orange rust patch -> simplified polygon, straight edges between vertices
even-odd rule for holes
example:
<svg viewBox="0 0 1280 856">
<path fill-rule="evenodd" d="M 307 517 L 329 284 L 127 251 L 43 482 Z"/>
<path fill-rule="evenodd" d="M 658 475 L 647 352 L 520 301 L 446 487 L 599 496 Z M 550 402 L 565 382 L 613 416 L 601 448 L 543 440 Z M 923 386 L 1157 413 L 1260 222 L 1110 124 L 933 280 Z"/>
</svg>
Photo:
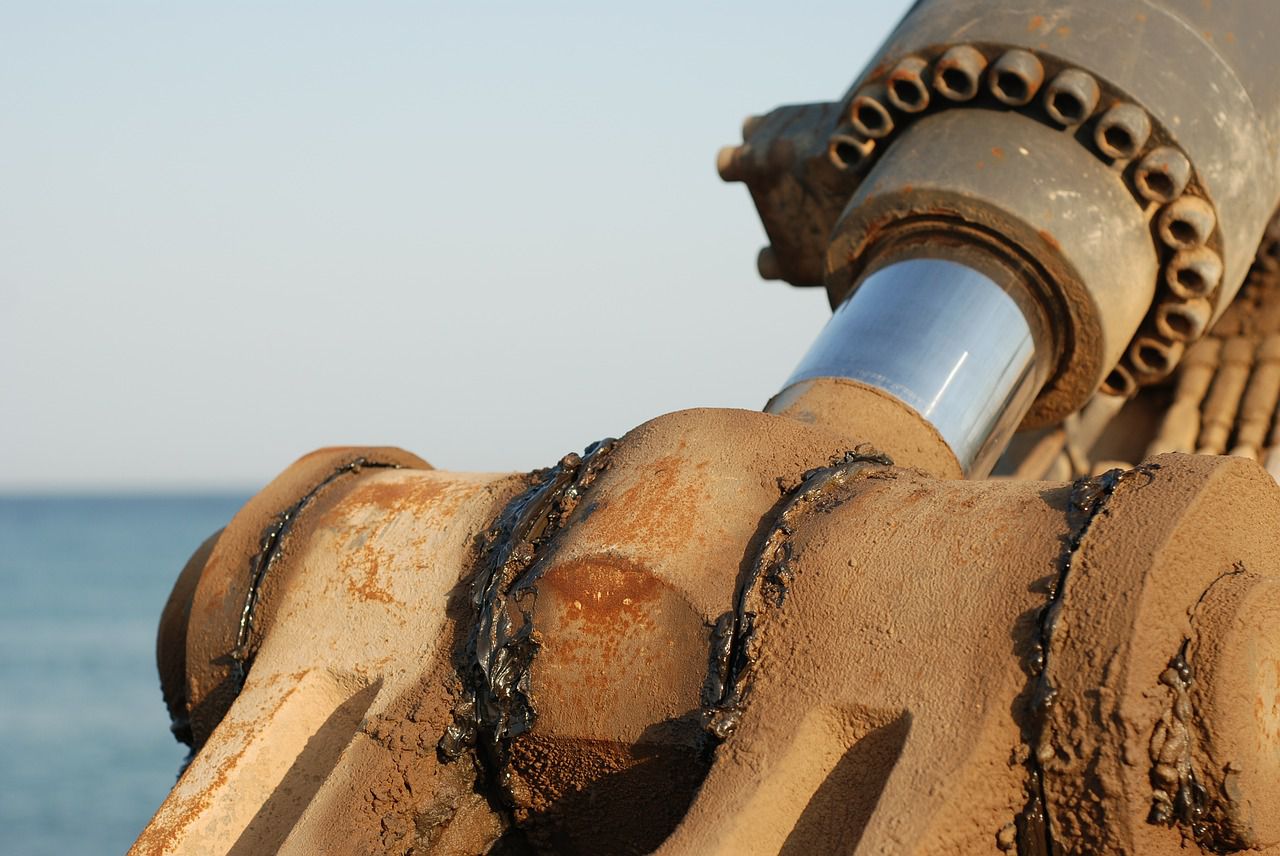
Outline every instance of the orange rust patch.
<svg viewBox="0 0 1280 856">
<path fill-rule="evenodd" d="M 613 499 L 607 500 L 595 513 L 593 520 L 603 530 L 597 537 L 603 542 L 611 541 L 632 544 L 646 544 L 648 552 L 659 553 L 664 549 L 673 550 L 685 545 L 691 540 L 693 523 L 689 510 L 702 489 L 701 484 L 681 477 L 692 469 L 690 462 L 678 455 L 669 455 L 656 460 L 645 471 L 632 474 L 636 481 Z"/>
<path fill-rule="evenodd" d="M 1028 22 L 1027 30 L 1029 33 L 1034 32 L 1043 28 L 1045 23 L 1045 18 L 1041 15 L 1033 15 Z"/>
<path fill-rule="evenodd" d="M 1041 239 L 1054 249 L 1060 251 L 1061 249 L 1060 243 L 1057 240 L 1051 233 L 1046 230 L 1039 230 L 1037 233 Z"/>
<path fill-rule="evenodd" d="M 1063 25 L 1057 28 L 1057 33 L 1059 36 L 1064 38 L 1070 36 L 1071 32 L 1071 27 Z"/>
<path fill-rule="evenodd" d="M 886 58 L 879 63 L 866 75 L 866 79 L 873 79 L 885 75 L 892 67 L 892 61 Z"/>
<path fill-rule="evenodd" d="M 388 604 L 396 602 L 394 597 L 385 589 L 378 585 L 378 576 L 382 559 L 381 552 L 367 549 L 360 552 L 368 553 L 363 563 L 364 569 L 363 574 L 359 580 L 349 576 L 346 583 L 348 591 L 353 597 L 366 602 L 374 601 Z"/>
<path fill-rule="evenodd" d="M 221 746 L 236 747 L 217 762 L 205 785 L 193 793 L 175 797 L 175 793 L 181 785 L 181 779 L 135 844 L 135 853 L 159 854 L 171 852 L 177 842 L 179 834 L 197 820 L 199 816 L 213 804 L 214 796 L 226 787 L 229 774 L 239 763 L 247 751 L 255 735 L 262 731 L 278 714 L 288 700 L 298 690 L 297 683 L 306 672 L 300 672 L 292 675 L 276 676 L 268 681 L 273 684 L 283 679 L 293 681 L 276 700 L 274 706 L 268 711 L 245 721 L 232 719 L 226 720 L 219 726 L 219 741 Z"/>
<path fill-rule="evenodd" d="M 1002 159 L 1006 156 L 1004 150 L 1000 147 L 996 146 L 991 148 L 992 155 L 998 159 Z"/>
<path fill-rule="evenodd" d="M 349 516 L 356 511 L 369 508 L 392 511 L 407 509 L 424 510 L 434 507 L 447 492 L 449 484 L 441 479 L 426 478 L 398 481 L 379 479 L 366 481 L 356 486 L 334 507 L 334 517 Z"/>
<path fill-rule="evenodd" d="M 608 557 L 575 560 L 553 567 L 539 583 L 539 587 L 556 592 L 563 605 L 563 614 L 566 619 L 578 620 L 590 625 L 614 625 L 618 623 L 647 623 L 647 608 L 659 599 L 661 582 L 648 570 L 629 561 Z"/>
</svg>

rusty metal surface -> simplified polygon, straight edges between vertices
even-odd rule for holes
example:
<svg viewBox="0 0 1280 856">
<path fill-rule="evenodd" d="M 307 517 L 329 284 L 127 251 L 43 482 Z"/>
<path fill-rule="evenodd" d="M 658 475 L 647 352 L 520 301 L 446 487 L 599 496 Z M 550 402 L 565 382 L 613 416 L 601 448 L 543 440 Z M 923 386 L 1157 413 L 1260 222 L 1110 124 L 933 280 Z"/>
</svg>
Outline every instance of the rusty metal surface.
<svg viewBox="0 0 1280 856">
<path fill-rule="evenodd" d="M 450 596 L 468 567 L 474 538 L 521 482 L 506 476 L 444 474 L 407 468 L 367 469 L 336 484 L 311 506 L 290 536 L 288 552 L 271 571 L 278 575 L 270 622 L 261 623 L 253 666 L 244 685 L 133 849 L 135 853 L 384 852 L 425 839 L 456 837 L 493 840 L 503 827 L 481 798 L 469 798 L 473 776 L 440 767 L 434 748 L 454 691 L 451 656 L 456 626 L 466 610 Z M 225 649 L 234 639 L 242 597 L 229 597 L 224 613 L 205 623 L 193 611 L 188 650 Z M 188 659 L 188 674 L 201 675 L 204 663 Z M 297 491 L 308 481 L 287 479 Z"/>
<path fill-rule="evenodd" d="M 1279 196 L 1280 80 L 1256 52 L 1280 23 L 1262 0 L 1237 3 L 1217 17 L 1199 0 L 921 1 L 841 100 L 781 108 L 743 123 L 744 145 L 720 152 L 721 177 L 747 183 L 772 243 L 757 260 L 762 276 L 827 287 L 834 306 L 881 264 L 936 257 L 1007 272 L 1020 286 L 1008 289 L 1052 364 L 1030 421 L 1056 422 L 1008 458 L 1013 478 L 973 482 L 937 427 L 891 394 L 845 378 L 807 377 L 771 400 L 767 413 L 708 409 L 670 413 L 532 474 L 447 474 L 396 448 L 326 449 L 297 461 L 199 549 L 180 575 L 161 619 L 157 662 L 175 733 L 194 754 L 132 854 L 383 853 L 939 854 L 1127 854 L 1280 852 L 1280 375 L 1280 226 L 1263 227 Z"/>
<path fill-rule="evenodd" d="M 1037 206 L 1037 219 L 1057 219 L 1088 210 L 1090 222 L 1124 215 L 1178 226 L 1139 232 L 1140 243 L 1097 254 L 1094 247 L 1113 227 L 1098 228 L 1084 244 L 1058 236 L 1047 248 L 1033 234 L 1062 230 L 1050 223 L 1014 239 L 1016 247 L 1049 269 L 1049 288 L 1070 295 L 1064 306 L 1048 309 L 1081 351 L 1063 364 L 1075 372 L 1087 363 L 1086 379 L 1057 392 L 1071 400 L 1058 408 L 1042 403 L 1040 425 L 1080 407 L 1102 379 L 1113 394 L 1161 381 L 1177 366 L 1182 342 L 1193 341 L 1226 309 L 1239 288 L 1280 191 L 1280 173 L 1274 164 L 1280 124 L 1280 92 L 1256 48 L 1280 23 L 1266 2 L 1244 2 L 1211 10 L 1191 1 L 1085 0 L 1069 4 L 932 0 L 916 4 L 841 100 L 783 108 L 744 123 L 744 145 L 721 152 L 722 177 L 747 183 L 772 243 L 760 253 L 761 275 L 803 285 L 825 282 L 835 306 L 856 282 L 855 273 L 871 261 L 871 245 L 839 241 L 842 218 L 864 213 L 867 181 L 884 181 L 885 164 L 917 126 L 951 113 L 975 114 L 964 132 L 928 136 L 936 150 L 896 167 L 904 198 L 879 204 L 884 216 L 875 231 L 890 231 L 938 201 L 912 195 L 924 185 L 912 175 L 966 140 L 992 153 L 947 170 L 953 176 L 984 168 L 961 196 L 986 215 L 939 208 L 969 223 L 985 223 L 1008 207 L 1005 184 L 1016 183 L 1015 198 Z M 1046 127 L 1103 167 L 1104 179 L 1090 178 L 1059 155 L 1038 174 L 1071 183 L 1067 197 L 1053 190 L 1053 182 L 1000 177 L 1000 153 L 1035 154 L 1046 148 L 1036 129 Z M 1144 255 L 1157 255 L 1158 269 L 1110 274 Z M 1106 197 L 1113 182 L 1127 199 L 1120 203 Z M 826 123 L 826 163 L 817 142 Z M 1021 122 L 996 121 L 1003 114 Z"/>
<path fill-rule="evenodd" d="M 1101 852 L 1167 853 L 1187 845 L 1213 850 L 1271 843 L 1275 733 L 1241 698 L 1280 699 L 1272 651 L 1253 642 L 1276 610 L 1280 544 L 1258 532 L 1280 528 L 1280 488 L 1254 463 L 1231 458 L 1166 456 L 1141 469 L 1075 485 L 941 480 L 896 466 L 850 439 L 784 416 L 703 409 L 660 417 L 591 456 L 526 476 L 461 475 L 409 468 L 365 470 L 326 489 L 293 528 L 244 688 L 135 846 L 134 853 L 492 852 L 521 853 Z M 481 721 L 475 741 L 457 731 L 458 713 L 479 707 L 469 672 L 484 626 L 525 647 L 523 661 L 490 659 L 485 681 L 511 666 L 508 719 Z M 482 621 L 471 592 L 484 593 L 497 567 L 512 608 Z M 234 635 L 193 622 L 189 637 Z"/>
</svg>

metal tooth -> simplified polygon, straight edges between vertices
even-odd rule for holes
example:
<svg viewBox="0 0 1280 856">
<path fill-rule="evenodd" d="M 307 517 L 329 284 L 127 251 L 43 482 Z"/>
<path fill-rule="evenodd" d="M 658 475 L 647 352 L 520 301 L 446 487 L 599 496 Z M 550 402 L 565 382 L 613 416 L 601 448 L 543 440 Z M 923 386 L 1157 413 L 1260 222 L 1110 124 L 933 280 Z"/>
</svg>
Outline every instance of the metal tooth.
<svg viewBox="0 0 1280 856">
<path fill-rule="evenodd" d="M 1135 183 L 1140 194 L 1147 200 L 1159 203 L 1170 203 L 1181 196 L 1190 180 L 1191 166 L 1186 156 L 1175 147 L 1161 146 L 1147 153 L 1142 159 L 1135 171 Z"/>
<path fill-rule="evenodd" d="M 1143 109 L 1134 104 L 1121 102 L 1110 107 L 1099 119 L 1094 134 L 1095 145 L 1104 154 L 1114 159 L 1123 160 L 1132 158 L 1140 152 L 1148 139 L 1151 129 L 1150 119 Z"/>
<path fill-rule="evenodd" d="M 889 103 L 899 110 L 906 113 L 917 113 L 926 109 L 930 101 L 930 92 L 924 76 L 927 69 L 927 62 L 920 57 L 910 56 L 900 61 L 889 75 L 886 90 L 886 96 Z"/>
<path fill-rule="evenodd" d="M 771 281 L 783 279 L 782 267 L 773 246 L 764 246 L 759 252 L 757 258 L 757 271 L 762 279 Z"/>
<path fill-rule="evenodd" d="M 996 60 L 987 73 L 988 85 L 993 95 L 1000 101 L 1010 106 L 1021 107 L 1031 102 L 1042 85 L 1044 77 L 1043 65 L 1032 53 L 1023 50 L 1016 49 L 1007 51 Z"/>
<path fill-rule="evenodd" d="M 875 148 L 875 141 L 862 138 L 849 131 L 838 131 L 830 136 L 828 142 L 828 157 L 831 163 L 838 169 L 842 171 L 856 170 L 868 162 Z"/>
<path fill-rule="evenodd" d="M 1139 383 L 1150 382 L 1164 377 L 1171 373 L 1182 357 L 1184 346 L 1181 342 L 1167 342 L 1153 336 L 1138 336 L 1130 346 L 1129 359 L 1136 373 L 1135 378 Z"/>
<path fill-rule="evenodd" d="M 1198 247 L 1193 249 L 1178 251 L 1165 268 L 1165 280 L 1172 293 L 1184 299 L 1209 296 L 1215 290 L 1222 276 L 1222 262 L 1216 253 L 1206 247 Z"/>
<path fill-rule="evenodd" d="M 1263 450 L 1268 428 L 1272 422 L 1280 395 L 1280 334 L 1271 334 L 1263 342 L 1259 350 L 1253 372 L 1244 395 L 1236 425 L 1236 446 L 1230 451 L 1231 455 L 1257 459 Z"/>
<path fill-rule="evenodd" d="M 1188 342 L 1198 340 L 1207 328 L 1212 316 L 1212 306 L 1206 298 L 1194 298 L 1186 301 L 1168 300 L 1157 305 L 1155 316 L 1155 328 L 1160 335 L 1173 341 Z"/>
<path fill-rule="evenodd" d="M 979 92 L 981 77 L 987 65 L 986 57 L 977 49 L 969 45 L 958 45 L 948 49 L 937 62 L 934 69 L 933 88 L 950 100 L 960 102 L 971 100 Z"/>
<path fill-rule="evenodd" d="M 1182 362 L 1172 405 L 1167 409 L 1156 436 L 1146 450 L 1146 457 L 1169 452 L 1192 453 L 1200 428 L 1200 407 L 1217 368 L 1222 344 L 1221 338 L 1209 337 L 1199 341 L 1188 349 Z"/>
<path fill-rule="evenodd" d="M 1066 69 L 1054 77 L 1045 90 L 1043 100 L 1044 107 L 1051 119 L 1061 125 L 1069 127 L 1077 125 L 1088 119 L 1096 107 L 1100 96 L 1100 89 L 1094 77 L 1086 72 L 1078 69 Z"/>
<path fill-rule="evenodd" d="M 893 131 L 894 123 L 892 115 L 884 104 L 885 91 L 883 86 L 877 85 L 863 90 L 855 96 L 850 106 L 849 121 L 855 131 L 869 139 L 878 139 L 886 137 Z"/>
<path fill-rule="evenodd" d="M 1223 453 L 1237 414 L 1253 360 L 1256 343 L 1252 339 L 1244 337 L 1232 337 L 1223 346 L 1220 364 L 1207 400 L 1202 410 L 1202 423 L 1196 453 L 1216 455 Z"/>
<path fill-rule="evenodd" d="M 1203 246 L 1211 236 L 1216 226 L 1216 216 L 1212 205 L 1205 200 L 1194 196 L 1184 196 L 1174 201 L 1161 210 L 1157 222 L 1157 232 L 1165 245 L 1176 250 L 1185 250 Z"/>
</svg>

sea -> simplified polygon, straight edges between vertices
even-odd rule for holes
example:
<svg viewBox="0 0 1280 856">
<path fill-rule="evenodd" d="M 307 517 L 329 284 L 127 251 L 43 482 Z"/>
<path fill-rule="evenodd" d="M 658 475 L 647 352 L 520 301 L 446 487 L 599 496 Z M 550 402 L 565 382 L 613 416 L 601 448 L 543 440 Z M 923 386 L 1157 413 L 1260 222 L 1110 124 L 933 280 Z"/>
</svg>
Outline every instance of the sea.
<svg viewBox="0 0 1280 856">
<path fill-rule="evenodd" d="M 225 525 L 249 496 L 245 495 L 186 495 L 0 496 L 0 853 L 16 856 L 125 853 L 174 783 L 187 749 L 172 738 L 155 665 L 155 636 L 161 610 L 183 564 L 205 537 Z"/>
</svg>

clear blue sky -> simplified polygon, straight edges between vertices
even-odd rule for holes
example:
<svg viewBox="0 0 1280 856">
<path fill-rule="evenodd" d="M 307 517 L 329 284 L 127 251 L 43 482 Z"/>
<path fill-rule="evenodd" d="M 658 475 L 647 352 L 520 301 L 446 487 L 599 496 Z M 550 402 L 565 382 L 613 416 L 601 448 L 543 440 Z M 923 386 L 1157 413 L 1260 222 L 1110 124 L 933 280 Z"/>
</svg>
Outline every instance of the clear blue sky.
<svg viewBox="0 0 1280 856">
<path fill-rule="evenodd" d="M 784 103 L 837 98 L 909 3 L 481 3 L 11 2 L 0 5 L 0 489 L 256 487 L 312 447 L 351 443 L 397 444 L 449 469 L 528 469 L 665 411 L 699 405 L 759 408 L 786 377 L 829 313 L 822 293 L 758 280 L 753 257 L 765 238 L 743 186 L 721 184 L 713 167 L 717 147 L 738 141 L 742 116 Z"/>
</svg>

